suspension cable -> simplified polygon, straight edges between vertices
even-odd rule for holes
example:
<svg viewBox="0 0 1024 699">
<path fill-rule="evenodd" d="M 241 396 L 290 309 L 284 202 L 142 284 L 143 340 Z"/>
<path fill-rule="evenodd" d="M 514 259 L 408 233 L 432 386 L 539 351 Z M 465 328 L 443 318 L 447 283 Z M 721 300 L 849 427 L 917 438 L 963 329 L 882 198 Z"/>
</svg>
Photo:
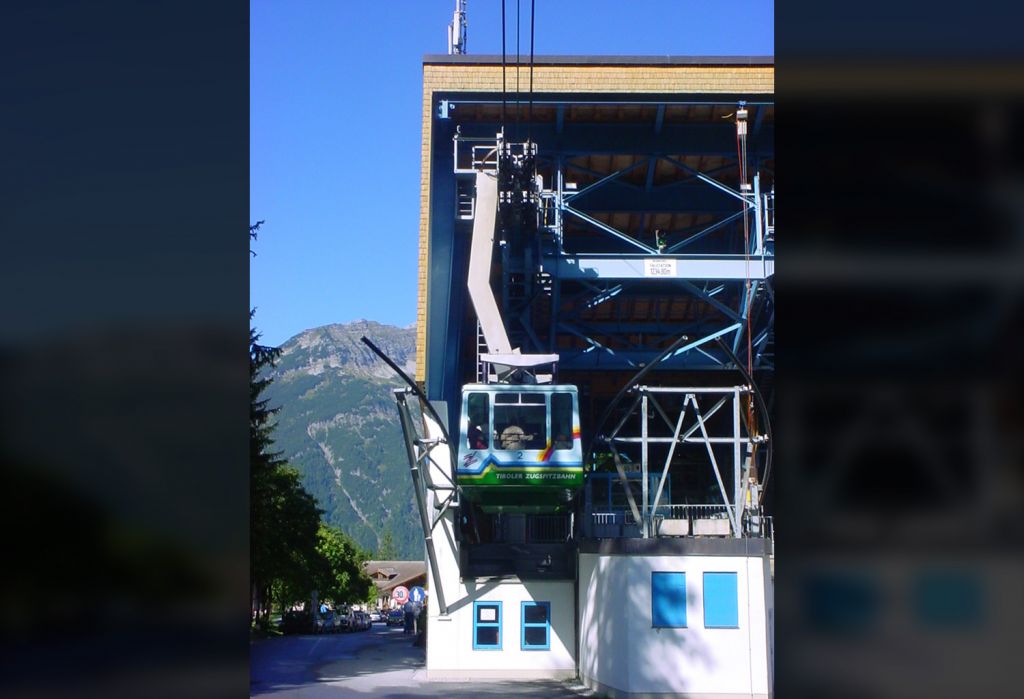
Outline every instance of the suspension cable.
<svg viewBox="0 0 1024 699">
<path fill-rule="evenodd" d="M 534 60 L 535 20 L 535 0 L 531 0 L 530 17 L 530 60 L 529 83 L 529 98 L 528 121 L 528 141 L 532 141 L 533 102 L 533 82 Z"/>
<path fill-rule="evenodd" d="M 502 41 L 502 98 L 501 121 L 502 133 L 504 133 L 506 118 L 506 27 L 505 0 L 501 0 L 501 19 Z"/>
<path fill-rule="evenodd" d="M 519 140 L 521 111 L 520 106 L 520 97 L 521 95 L 520 88 L 520 25 L 521 27 L 520 16 L 521 0 L 516 0 L 516 109 L 515 138 L 517 142 Z"/>
</svg>

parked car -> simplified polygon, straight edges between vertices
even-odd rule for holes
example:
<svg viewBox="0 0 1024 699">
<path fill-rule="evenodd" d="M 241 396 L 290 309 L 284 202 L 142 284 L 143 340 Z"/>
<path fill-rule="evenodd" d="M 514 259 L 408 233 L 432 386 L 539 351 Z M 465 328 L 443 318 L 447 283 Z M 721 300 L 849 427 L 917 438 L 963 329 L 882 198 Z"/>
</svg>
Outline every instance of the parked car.
<svg viewBox="0 0 1024 699">
<path fill-rule="evenodd" d="M 325 628 L 325 633 L 338 633 L 341 629 L 341 625 L 342 617 L 338 612 L 332 611 L 329 614 L 329 618 L 328 623 Z"/>
<path fill-rule="evenodd" d="M 369 613 L 370 623 L 377 623 L 383 621 L 383 618 L 379 610 L 374 610 Z"/>
<path fill-rule="evenodd" d="M 387 619 L 387 626 L 404 626 L 404 611 L 396 609 L 389 612 Z"/>
<path fill-rule="evenodd" d="M 367 630 L 371 628 L 371 624 L 369 614 L 360 610 L 357 614 L 358 618 L 359 630 Z"/>
<path fill-rule="evenodd" d="M 337 615 L 339 620 L 338 625 L 338 630 L 345 632 L 352 630 L 352 613 L 349 608 L 345 607 L 338 608 Z"/>
<path fill-rule="evenodd" d="M 283 614 L 280 629 L 283 634 L 307 634 L 316 632 L 315 624 L 312 613 L 308 611 L 288 611 Z"/>
</svg>

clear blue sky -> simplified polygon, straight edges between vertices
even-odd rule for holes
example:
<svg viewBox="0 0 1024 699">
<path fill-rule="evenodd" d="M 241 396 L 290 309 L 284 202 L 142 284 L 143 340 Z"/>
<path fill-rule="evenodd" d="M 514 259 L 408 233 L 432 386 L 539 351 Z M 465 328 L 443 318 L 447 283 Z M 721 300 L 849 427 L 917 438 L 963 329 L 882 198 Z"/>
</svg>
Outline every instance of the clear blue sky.
<svg viewBox="0 0 1024 699">
<path fill-rule="evenodd" d="M 422 55 L 446 52 L 446 31 L 455 0 L 252 0 L 250 66 L 250 222 L 265 220 L 251 265 L 250 298 L 264 343 L 278 345 L 307 328 L 365 318 L 402 327 L 415 322 L 421 125 Z M 771 55 L 775 52 L 772 0 L 730 2 L 683 0 L 537 0 L 535 51 L 544 55 Z M 469 54 L 501 54 L 500 0 L 467 0 Z M 520 36 L 522 53 L 529 54 L 529 0 L 520 0 L 522 22 Z M 507 0 L 508 50 L 514 54 L 516 0 Z"/>
</svg>

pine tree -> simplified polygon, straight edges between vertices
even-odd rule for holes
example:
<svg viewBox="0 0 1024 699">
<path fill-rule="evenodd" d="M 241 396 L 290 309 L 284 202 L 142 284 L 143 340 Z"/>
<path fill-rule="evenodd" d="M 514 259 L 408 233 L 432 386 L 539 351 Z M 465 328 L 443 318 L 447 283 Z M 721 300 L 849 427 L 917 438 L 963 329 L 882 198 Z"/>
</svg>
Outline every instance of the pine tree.
<svg viewBox="0 0 1024 699">
<path fill-rule="evenodd" d="M 273 448 L 274 416 L 280 408 L 272 408 L 262 394 L 273 380 L 267 375 L 280 355 L 280 349 L 260 344 L 261 334 L 250 326 L 249 350 L 250 370 L 250 575 L 253 621 L 268 621 L 271 607 L 271 590 L 288 591 L 293 601 L 297 590 L 301 590 L 300 601 L 314 586 L 314 581 L 327 563 L 317 550 L 321 511 L 315 500 L 302 486 L 299 473 L 288 465 Z M 254 240 L 262 221 L 250 227 L 250 239 Z M 256 314 L 253 308 L 250 312 L 250 324 Z"/>
<path fill-rule="evenodd" d="M 281 353 L 280 349 L 260 344 L 261 334 L 250 326 L 249 348 L 250 370 L 250 533 L 251 613 L 253 622 L 268 623 L 273 593 L 282 606 L 300 602 L 309 602 L 311 591 L 320 590 L 336 601 L 363 600 L 369 595 L 372 584 L 360 566 L 367 556 L 342 532 L 325 527 L 321 521 L 323 512 L 302 484 L 299 472 L 290 466 L 273 447 L 274 416 L 278 411 L 262 394 L 272 382 L 269 373 Z M 250 227 L 250 239 L 254 240 L 262 221 Z M 250 325 L 256 313 L 253 308 L 250 312 Z"/>
<path fill-rule="evenodd" d="M 392 533 L 390 527 L 385 529 L 378 549 L 377 560 L 396 560 L 397 556 Z"/>
<path fill-rule="evenodd" d="M 272 380 L 262 375 L 263 369 L 271 368 L 280 350 L 259 344 L 260 334 L 250 326 L 250 424 L 249 428 L 250 450 L 250 560 L 252 608 L 253 620 L 269 615 L 270 588 L 275 576 L 275 546 L 273 529 L 274 511 L 275 472 L 284 465 L 279 453 L 272 450 L 273 416 L 278 409 L 269 407 L 269 400 L 260 397 Z M 255 313 L 254 308 L 250 313 L 250 323 Z"/>
</svg>

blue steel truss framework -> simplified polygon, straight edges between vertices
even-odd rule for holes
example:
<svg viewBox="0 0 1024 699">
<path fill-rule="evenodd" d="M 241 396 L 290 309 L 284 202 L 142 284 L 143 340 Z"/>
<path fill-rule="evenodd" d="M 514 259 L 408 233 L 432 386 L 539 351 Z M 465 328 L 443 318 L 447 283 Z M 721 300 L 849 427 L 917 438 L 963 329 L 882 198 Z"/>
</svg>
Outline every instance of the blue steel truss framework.
<svg viewBox="0 0 1024 699">
<path fill-rule="evenodd" d="M 738 147 L 730 160 L 721 154 L 724 133 L 739 143 L 739 120 L 696 130 L 681 124 L 665 127 L 665 106 L 680 104 L 755 109 L 753 133 L 760 135 L 770 102 L 675 103 L 632 102 L 584 102 L 593 106 L 654 105 L 654 122 L 642 138 L 634 123 L 605 125 L 606 138 L 599 138 L 594 124 L 566 125 L 563 114 L 576 103 L 555 103 L 555 123 L 530 127 L 553 185 L 541 192 L 542 243 L 527 262 L 504 255 L 503 311 L 519 330 L 518 336 L 531 351 L 561 353 L 561 370 L 638 369 L 681 332 L 694 339 L 664 361 L 666 369 L 724 369 L 730 361 L 711 341 L 724 336 L 740 360 L 757 370 L 771 370 L 774 303 L 771 281 L 774 271 L 774 186 L 765 187 L 756 166 L 774 156 L 769 142 L 747 154 L 755 169 L 750 182 L 724 183 L 722 174 L 739 175 Z M 454 121 L 452 161 L 456 178 L 494 167 L 495 136 L 482 134 L 497 126 L 454 117 L 491 101 L 441 100 L 438 109 L 439 122 Z M 646 297 L 663 306 L 682 296 L 692 299 L 696 308 L 685 321 L 655 312 L 644 318 L 614 306 Z M 582 165 L 579 160 L 596 156 L 626 157 L 633 162 L 607 172 Z M 654 219 L 689 214 L 695 224 L 675 229 L 651 230 Z M 458 195 L 459 218 L 472 219 L 471 195 L 462 189 Z M 683 159 L 715 156 L 717 166 L 705 173 Z M 595 141 L 588 152 L 576 131 L 589 132 Z M 547 143 L 544 135 L 554 127 L 555 136 L 577 136 Z M 631 231 L 615 225 L 624 212 Z M 615 322 L 601 313 L 611 307 Z M 620 142 L 620 152 L 612 151 L 610 142 Z M 625 128 L 636 140 L 620 136 Z M 649 135 L 665 135 L 660 143 Z"/>
<path fill-rule="evenodd" d="M 556 245 L 553 251 L 541 259 L 540 272 L 555 280 L 578 280 L 586 290 L 557 314 L 555 329 L 584 339 L 588 345 L 579 355 L 597 351 L 616 357 L 616 352 L 589 335 L 580 316 L 583 309 L 593 309 L 631 289 L 638 290 L 650 282 L 668 282 L 680 293 L 689 294 L 719 312 L 721 319 L 717 326 L 702 321 L 687 328 L 695 339 L 665 359 L 668 365 L 693 357 L 686 368 L 725 368 L 726 359 L 713 353 L 705 346 L 717 337 L 730 336 L 734 354 L 747 355 L 742 343 L 753 311 L 764 300 L 774 269 L 774 191 L 760 192 L 760 176 L 756 174 L 750 191 L 739 192 L 667 156 L 666 160 L 693 175 L 697 179 L 737 200 L 738 210 L 694 231 L 684 231 L 655 238 L 655 248 L 573 206 L 575 201 L 605 187 L 640 164 L 653 172 L 654 157 L 606 176 L 580 190 L 566 190 L 563 171 L 557 171 L 557 189 L 546 196 L 557 213 L 548 229 Z M 605 253 L 599 241 L 592 252 L 582 249 L 567 252 L 562 224 L 566 215 L 579 219 L 605 235 L 630 247 L 627 252 Z M 716 253 L 687 253 L 687 249 L 746 216 L 752 218 L 755 227 L 738 251 L 726 249 Z M 748 349 L 753 353 L 750 363 L 753 368 L 771 368 L 770 358 L 765 352 L 774 324 L 774 308 L 765 322 L 759 324 Z M 640 348 L 639 353 L 623 352 L 617 357 L 631 368 L 638 368 L 651 357 Z M 714 298 L 731 286 L 739 307 L 732 307 Z M 578 368 L 576 357 L 563 358 L 563 367 Z M 666 329 L 655 326 L 653 334 L 668 337 L 672 332 L 660 333 Z M 639 326 L 621 329 L 643 332 Z"/>
<path fill-rule="evenodd" d="M 510 142 L 532 141 L 537 143 L 541 218 L 536 242 L 517 249 L 514 241 L 499 241 L 494 284 L 513 345 L 528 353 L 559 353 L 558 380 L 581 384 L 615 375 L 624 382 L 683 334 L 689 339 L 655 369 L 648 381 L 668 373 L 674 386 L 735 385 L 737 378 L 731 359 L 715 339 L 721 339 L 751 372 L 770 404 L 774 343 L 774 103 L 771 95 L 667 95 L 535 95 L 532 124 L 514 125 L 517 113 L 525 120 L 526 106 L 510 104 L 504 137 Z M 465 288 L 469 237 L 474 216 L 472 178 L 477 169 L 490 169 L 500 125 L 500 94 L 435 93 L 431 138 L 426 383 L 429 399 L 447 401 L 452 425 L 462 385 L 475 379 L 479 338 Z M 745 148 L 741 148 L 737 112 L 747 110 Z M 595 400 L 611 397 L 594 387 Z"/>
</svg>

